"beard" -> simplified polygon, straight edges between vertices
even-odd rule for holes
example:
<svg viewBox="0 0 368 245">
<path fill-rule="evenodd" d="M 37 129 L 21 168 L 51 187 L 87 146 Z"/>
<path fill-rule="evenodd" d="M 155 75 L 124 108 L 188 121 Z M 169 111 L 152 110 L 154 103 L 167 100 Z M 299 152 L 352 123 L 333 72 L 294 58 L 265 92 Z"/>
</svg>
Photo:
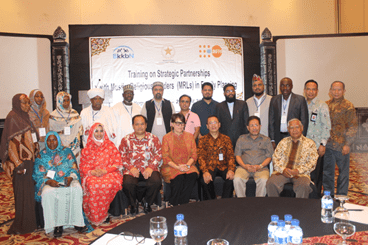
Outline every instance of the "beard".
<svg viewBox="0 0 368 245">
<path fill-rule="evenodd" d="M 162 99 L 162 94 L 158 93 L 154 96 L 156 100 L 157 98 L 158 100 Z"/>
<path fill-rule="evenodd" d="M 231 102 L 235 102 L 236 98 L 234 97 L 236 96 L 232 97 L 225 96 L 225 98 L 226 102 L 233 103 Z"/>
<path fill-rule="evenodd" d="M 256 97 L 260 96 L 264 94 L 264 91 L 258 93 L 254 93 L 254 95 L 258 96 Z"/>
<path fill-rule="evenodd" d="M 206 100 L 209 100 L 213 97 L 211 96 L 204 96 L 202 97 Z"/>
</svg>

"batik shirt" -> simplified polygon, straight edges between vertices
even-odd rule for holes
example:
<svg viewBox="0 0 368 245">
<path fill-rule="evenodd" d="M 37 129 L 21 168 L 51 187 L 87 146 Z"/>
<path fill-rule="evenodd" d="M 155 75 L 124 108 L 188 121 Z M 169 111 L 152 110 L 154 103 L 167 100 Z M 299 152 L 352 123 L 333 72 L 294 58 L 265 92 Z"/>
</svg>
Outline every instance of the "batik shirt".
<svg viewBox="0 0 368 245">
<path fill-rule="evenodd" d="M 309 121 L 307 134 L 307 138 L 312 139 L 316 144 L 317 150 L 321 143 L 325 146 L 330 135 L 331 126 L 331 122 L 329 114 L 329 110 L 327 104 L 324 102 L 315 98 L 308 104 L 307 102 L 309 117 Z"/>
<path fill-rule="evenodd" d="M 341 151 L 344 145 L 350 146 L 353 142 L 355 138 L 357 131 L 358 125 L 357 118 L 355 110 L 354 105 L 346 99 L 342 98 L 341 100 L 334 100 L 332 99 L 326 102 L 329 108 L 331 123 L 331 135 L 328 141 L 327 146 L 329 148 L 337 151 Z"/>
<path fill-rule="evenodd" d="M 298 169 L 300 177 L 306 177 L 310 178 L 310 174 L 315 168 L 318 157 L 316 146 L 313 140 L 307 138 L 302 135 L 298 140 L 299 142 L 295 156 L 295 160 L 294 162 L 293 169 Z M 292 149 L 292 137 L 288 137 L 281 140 L 277 146 L 274 153 L 272 158 L 274 170 L 273 174 L 282 174 L 287 165 L 289 161 L 289 157 Z"/>
<path fill-rule="evenodd" d="M 129 134 L 122 139 L 119 149 L 121 153 L 124 170 L 124 174 L 130 174 L 129 170 L 134 167 L 138 169 L 142 174 L 148 167 L 157 172 L 161 162 L 162 156 L 162 149 L 160 141 L 158 137 L 148 132 L 145 132 L 145 136 L 141 139 L 137 138 L 134 132 L 131 134 Z"/>
</svg>

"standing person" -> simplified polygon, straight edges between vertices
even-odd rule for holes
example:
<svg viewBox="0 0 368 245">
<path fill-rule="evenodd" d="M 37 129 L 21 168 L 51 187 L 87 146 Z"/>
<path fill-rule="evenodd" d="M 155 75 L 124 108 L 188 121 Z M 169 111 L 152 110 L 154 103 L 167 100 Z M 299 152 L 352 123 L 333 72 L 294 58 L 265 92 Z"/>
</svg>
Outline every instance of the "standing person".
<svg viewBox="0 0 368 245">
<path fill-rule="evenodd" d="M 330 191 L 333 195 L 334 191 L 335 162 L 339 169 L 339 175 L 337 181 L 337 188 L 336 195 L 347 195 L 348 192 L 349 182 L 350 148 L 354 141 L 357 131 L 358 126 L 356 112 L 353 104 L 344 98 L 345 92 L 346 92 L 344 83 L 340 81 L 336 81 L 331 84 L 330 91 L 330 95 L 332 98 L 326 102 L 329 108 L 331 123 L 331 135 L 327 143 L 323 171 L 323 189 Z"/>
<path fill-rule="evenodd" d="M 322 186 L 323 166 L 323 161 L 326 148 L 327 141 L 330 137 L 331 123 L 328 106 L 325 102 L 320 100 L 317 98 L 318 92 L 318 83 L 314 80 L 309 80 L 305 82 L 304 91 L 307 102 L 309 118 L 309 122 L 308 129 L 306 137 L 313 140 L 315 142 L 319 157 L 318 158 L 316 168 L 311 174 L 311 179 L 315 184 L 317 189 L 318 195 L 321 195 Z"/>
<path fill-rule="evenodd" d="M 207 125 L 207 118 L 215 113 L 215 108 L 218 103 L 218 102 L 212 99 L 213 91 L 213 87 L 212 83 L 206 82 L 202 84 L 202 93 L 203 97 L 202 100 L 198 101 L 194 103 L 191 109 L 191 111 L 195 113 L 199 116 L 201 125 L 200 131 L 199 138 L 209 133 L 209 131 L 206 125 Z"/>
<path fill-rule="evenodd" d="M 269 113 L 269 109 L 272 96 L 266 94 L 264 89 L 264 85 L 263 81 L 261 77 L 255 74 L 254 73 L 252 80 L 252 89 L 254 96 L 249 98 L 246 102 L 248 106 L 249 112 L 249 116 L 256 116 L 260 118 L 260 120 L 264 126 L 261 129 L 260 133 L 263 135 L 268 137 L 268 133 Z"/>
<path fill-rule="evenodd" d="M 2 165 L 6 175 L 12 180 L 13 186 L 15 205 L 15 218 L 13 223 L 8 231 L 8 234 L 20 234 L 31 233 L 37 228 L 35 210 L 34 187 L 32 176 L 35 157 L 38 153 L 37 146 L 34 142 L 37 141 L 35 130 L 31 123 L 28 113 L 30 109 L 30 101 L 26 94 L 16 94 L 12 100 L 12 111 L 10 111 L 5 120 L 4 128 L 1 139 L 0 154 Z"/>
<path fill-rule="evenodd" d="M 87 217 L 92 224 L 98 226 L 105 221 L 109 222 L 108 212 L 110 204 L 118 191 L 122 189 L 122 181 L 123 177 L 118 169 L 121 167 L 121 155 L 113 143 L 109 139 L 103 125 L 100 123 L 96 123 L 92 125 L 90 134 L 89 134 L 86 147 L 82 151 L 80 166 L 80 171 L 82 179 L 82 185 L 84 194 L 83 199 L 83 208 Z"/>
<path fill-rule="evenodd" d="M 303 133 L 304 137 L 306 135 L 308 128 L 308 109 L 306 101 L 303 96 L 292 93 L 293 83 L 291 79 L 287 77 L 281 79 L 280 84 L 280 88 L 281 94 L 275 96 L 271 99 L 269 111 L 269 127 L 268 129 L 270 138 L 274 148 L 275 149 L 278 143 L 284 138 L 289 136 L 287 126 L 287 122 L 294 118 L 298 119 L 302 122 L 304 130 Z"/>
<path fill-rule="evenodd" d="M 235 161 L 233 147 L 229 136 L 220 133 L 219 130 L 221 124 L 216 116 L 209 116 L 207 120 L 207 126 L 209 130 L 209 133 L 199 139 L 198 148 L 198 162 L 203 175 L 201 182 L 203 189 L 203 194 L 204 200 L 216 199 L 216 196 L 213 182 L 216 176 L 220 176 L 224 180 L 222 198 L 229 198 L 233 196 L 233 191 L 234 189 L 233 182 L 235 170 Z"/>
<path fill-rule="evenodd" d="M 62 142 L 62 145 L 71 149 L 77 160 L 79 166 L 80 152 L 80 137 L 82 134 L 83 128 L 81 118 L 76 110 L 73 109 L 70 101 L 71 95 L 63 91 L 62 91 L 57 94 L 56 100 L 57 104 L 56 109 L 51 113 L 49 122 L 50 126 L 50 130 L 58 133 Z"/>
<path fill-rule="evenodd" d="M 161 173 L 165 182 L 170 183 L 171 195 L 169 200 L 170 204 L 175 206 L 179 204 L 184 204 L 189 202 L 190 196 L 198 176 L 199 172 L 195 165 L 197 158 L 197 150 L 193 135 L 184 131 L 185 123 L 185 118 L 182 114 L 178 113 L 171 116 L 171 123 L 173 130 L 163 137 L 162 150 L 163 164 L 161 168 Z"/>
<path fill-rule="evenodd" d="M 151 206 L 161 187 L 162 183 L 159 171 L 159 167 L 162 159 L 161 144 L 158 137 L 146 131 L 147 125 L 147 119 L 141 115 L 137 115 L 133 117 L 132 121 L 134 132 L 124 137 L 121 142 L 119 149 L 122 155 L 122 160 L 124 168 L 123 191 L 129 199 L 131 204 L 131 214 L 139 213 L 137 200 L 137 196 L 142 196 L 144 199 L 143 207 L 146 214 L 152 211 Z M 138 181 L 142 181 L 146 182 L 146 188 L 138 188 Z"/>
<path fill-rule="evenodd" d="M 28 113 L 31 121 L 33 125 L 37 130 L 39 136 L 39 140 L 38 143 L 41 151 L 45 148 L 45 137 L 49 130 L 49 120 L 50 114 L 48 110 L 46 108 L 46 102 L 42 92 L 40 90 L 36 89 L 31 91 L 29 96 L 30 102 L 30 106 L 31 108 Z"/>
<path fill-rule="evenodd" d="M 152 133 L 157 136 L 162 143 L 163 136 L 170 132 L 170 120 L 173 113 L 175 113 L 175 109 L 173 105 L 169 100 L 163 99 L 163 95 L 164 91 L 163 84 L 162 82 L 154 82 L 152 88 L 154 98 L 150 100 L 145 102 L 142 109 L 141 114 L 145 116 L 148 120 L 147 125 L 147 132 Z"/>
<path fill-rule="evenodd" d="M 180 113 L 183 114 L 186 120 L 185 131 L 190 133 L 193 134 L 195 140 L 196 140 L 200 132 L 200 127 L 201 125 L 200 120 L 197 114 L 193 112 L 189 109 L 191 101 L 191 97 L 187 95 L 182 95 L 179 99 L 179 105 L 181 109 Z"/>
<path fill-rule="evenodd" d="M 215 114 L 219 120 L 221 124 L 220 133 L 224 134 L 230 137 L 233 147 L 235 147 L 237 141 L 240 135 L 248 133 L 246 126 L 247 126 L 247 120 L 249 115 L 248 112 L 248 107 L 245 101 L 243 101 L 236 99 L 236 93 L 234 85 L 230 84 L 226 84 L 223 89 L 224 91 L 225 101 L 222 102 L 216 105 Z"/>
<path fill-rule="evenodd" d="M 83 130 L 83 146 L 86 146 L 91 126 L 98 122 L 104 125 L 107 135 L 112 142 L 115 138 L 115 118 L 112 111 L 109 107 L 102 105 L 105 97 L 105 90 L 97 88 L 93 88 L 88 91 L 87 94 L 90 99 L 91 104 L 89 107 L 82 109 L 80 116 L 82 120 Z"/>
<path fill-rule="evenodd" d="M 121 142 L 122 138 L 134 131 L 131 122 L 132 118 L 136 115 L 140 114 L 141 108 L 137 103 L 133 103 L 134 95 L 134 89 L 132 85 L 125 85 L 123 88 L 123 101 L 116 104 L 112 107 L 113 112 L 115 117 L 116 125 L 117 125 L 115 130 L 116 134 L 115 144 L 117 148 L 119 147 Z"/>
</svg>

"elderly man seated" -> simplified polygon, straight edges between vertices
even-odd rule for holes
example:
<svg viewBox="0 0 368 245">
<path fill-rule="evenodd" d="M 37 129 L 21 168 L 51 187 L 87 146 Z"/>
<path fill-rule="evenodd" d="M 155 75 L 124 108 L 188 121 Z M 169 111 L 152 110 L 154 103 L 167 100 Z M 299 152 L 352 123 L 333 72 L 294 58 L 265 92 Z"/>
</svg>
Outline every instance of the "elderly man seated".
<svg viewBox="0 0 368 245">
<path fill-rule="evenodd" d="M 285 184 L 290 182 L 293 183 L 293 188 L 297 198 L 308 198 L 309 194 L 312 190 L 310 186 L 310 174 L 315 168 L 318 157 L 317 149 L 313 140 L 307 138 L 302 135 L 303 130 L 303 126 L 300 120 L 293 118 L 288 123 L 288 131 L 290 136 L 281 140 L 277 146 L 273 155 L 274 172 L 268 181 L 266 186 L 268 195 L 270 197 L 278 197 L 282 191 Z"/>
</svg>

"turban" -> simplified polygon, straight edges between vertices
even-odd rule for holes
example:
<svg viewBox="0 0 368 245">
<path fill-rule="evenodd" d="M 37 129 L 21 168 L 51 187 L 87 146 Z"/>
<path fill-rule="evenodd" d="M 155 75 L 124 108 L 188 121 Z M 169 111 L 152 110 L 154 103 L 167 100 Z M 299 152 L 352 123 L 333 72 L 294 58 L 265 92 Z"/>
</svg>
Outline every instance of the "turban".
<svg viewBox="0 0 368 245">
<path fill-rule="evenodd" d="M 95 88 L 91 89 L 87 92 L 88 97 L 91 99 L 97 96 L 98 96 L 104 99 L 105 97 L 105 93 L 103 89 Z"/>
</svg>

